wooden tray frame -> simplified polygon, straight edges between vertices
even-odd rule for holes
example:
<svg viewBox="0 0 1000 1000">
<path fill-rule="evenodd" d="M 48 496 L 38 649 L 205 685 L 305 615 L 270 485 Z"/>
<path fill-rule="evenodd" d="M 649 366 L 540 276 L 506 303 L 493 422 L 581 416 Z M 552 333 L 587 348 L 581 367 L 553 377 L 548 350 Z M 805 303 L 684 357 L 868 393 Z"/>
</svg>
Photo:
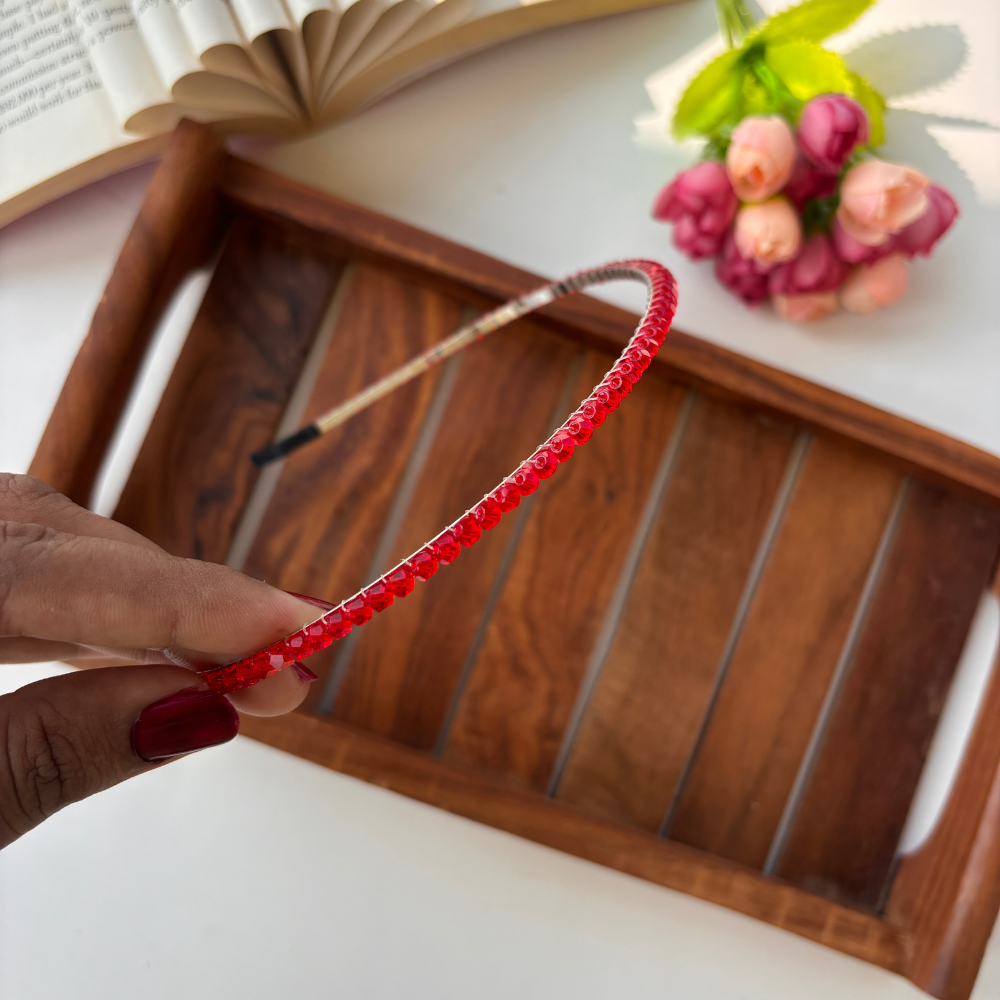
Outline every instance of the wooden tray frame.
<svg viewBox="0 0 1000 1000">
<path fill-rule="evenodd" d="M 1000 678 L 995 670 L 946 808 L 928 842 L 901 863 L 883 916 L 859 912 L 694 849 L 588 815 L 474 770 L 437 761 L 422 753 L 343 725 L 297 715 L 272 720 L 244 719 L 243 733 L 302 757 L 469 818 L 744 913 L 895 972 L 942 1000 L 963 1000 L 970 995 L 1000 904 L 1000 726 Z M 143 204 L 56 405 L 29 472 L 85 505 L 159 317 L 183 276 L 212 258 L 234 208 L 305 227 L 326 248 L 339 248 L 487 307 L 536 287 L 541 278 L 403 224 L 317 192 L 228 155 L 212 130 L 185 121 L 177 129 Z M 797 423 L 876 448 L 907 468 L 994 505 L 1000 500 L 1000 459 L 936 432 L 684 334 L 673 331 L 656 360 L 682 382 L 795 419 Z M 581 295 L 552 304 L 540 315 L 543 323 L 583 344 L 617 352 L 636 324 L 633 314 Z M 992 587 L 1000 595 L 1000 573 Z"/>
</svg>

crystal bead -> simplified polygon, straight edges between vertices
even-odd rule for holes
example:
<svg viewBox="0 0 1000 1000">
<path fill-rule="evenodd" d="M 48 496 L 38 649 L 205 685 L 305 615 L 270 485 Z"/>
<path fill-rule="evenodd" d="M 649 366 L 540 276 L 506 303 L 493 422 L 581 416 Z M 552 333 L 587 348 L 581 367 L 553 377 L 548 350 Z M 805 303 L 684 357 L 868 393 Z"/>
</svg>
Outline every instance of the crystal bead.
<svg viewBox="0 0 1000 1000">
<path fill-rule="evenodd" d="M 354 628 L 349 616 L 343 608 L 337 608 L 322 619 L 324 626 L 324 634 L 326 639 L 337 640 L 347 635 Z M 317 648 L 324 648 L 329 643 L 325 643 Z"/>
<path fill-rule="evenodd" d="M 582 414 L 575 414 L 566 422 L 566 430 L 572 437 L 578 446 L 584 444 L 591 438 L 593 432 L 594 426 L 591 420 Z"/>
<path fill-rule="evenodd" d="M 500 522 L 502 514 L 502 510 L 500 505 L 494 498 L 487 496 L 473 509 L 472 513 L 480 527 L 484 530 L 490 530 Z"/>
<path fill-rule="evenodd" d="M 402 599 L 409 595 L 412 591 L 415 584 L 413 572 L 405 565 L 401 565 L 382 578 L 387 583 L 390 589 L 395 596 Z"/>
<path fill-rule="evenodd" d="M 606 415 L 614 411 L 618 406 L 620 402 L 620 393 L 614 388 L 607 384 L 602 383 L 594 393 L 594 397 L 605 409 Z"/>
<path fill-rule="evenodd" d="M 450 531 L 445 531 L 435 538 L 431 544 L 434 552 L 438 560 L 441 564 L 447 565 L 454 561 L 459 555 L 461 550 L 459 544 Z"/>
<path fill-rule="evenodd" d="M 370 620 L 373 615 L 373 609 L 364 594 L 360 594 L 349 601 L 344 603 L 343 607 L 351 623 L 358 626 L 364 625 Z"/>
<path fill-rule="evenodd" d="M 380 612 L 391 606 L 394 601 L 394 595 L 388 584 L 380 580 L 374 583 L 363 592 L 363 596 L 367 599 L 372 609 L 376 612 Z"/>
<path fill-rule="evenodd" d="M 526 496 L 531 494 L 537 489 L 539 482 L 539 478 L 529 461 L 523 464 L 511 478 L 517 488 L 522 496 Z"/>
<path fill-rule="evenodd" d="M 575 449 L 575 441 L 571 434 L 566 430 L 559 430 L 551 439 L 547 446 L 548 451 L 555 457 L 558 462 L 565 462 L 571 457 Z"/>
<path fill-rule="evenodd" d="M 288 661 L 283 653 L 271 653 L 268 659 L 270 667 L 272 671 L 278 671 L 284 667 Z"/>
<path fill-rule="evenodd" d="M 301 651 L 307 647 L 307 639 L 300 632 L 288 637 L 285 641 L 284 646 L 291 652 Z"/>
<path fill-rule="evenodd" d="M 605 420 L 607 415 L 607 411 L 605 407 L 597 398 L 592 398 L 585 401 L 580 408 L 580 414 L 591 422 L 593 428 L 600 426 Z"/>
<path fill-rule="evenodd" d="M 425 547 L 413 556 L 407 566 L 416 578 L 426 581 L 438 571 L 439 565 L 438 560 L 431 547 Z"/>
<path fill-rule="evenodd" d="M 652 360 L 652 356 L 649 351 L 640 346 L 632 346 L 626 353 L 626 357 L 629 362 L 636 367 L 640 374 L 647 369 Z"/>
<path fill-rule="evenodd" d="M 619 395 L 619 401 L 630 393 L 632 386 L 631 380 L 625 374 L 620 372 L 617 367 L 606 377 L 603 384 L 612 389 Z"/>
<path fill-rule="evenodd" d="M 498 505 L 503 513 L 515 509 L 519 504 L 521 499 L 521 495 L 520 491 L 514 482 L 507 480 L 502 483 L 491 495 Z"/>
<path fill-rule="evenodd" d="M 558 460 L 552 452 L 544 448 L 536 452 L 529 461 L 532 468 L 537 475 L 539 479 L 547 479 L 555 472 L 558 465 Z"/>
<path fill-rule="evenodd" d="M 464 547 L 470 547 L 478 541 L 482 534 L 482 530 L 474 515 L 469 514 L 456 522 L 452 529 L 457 541 Z"/>
<path fill-rule="evenodd" d="M 616 371 L 627 378 L 631 384 L 637 382 L 641 376 L 641 371 L 637 365 L 626 357 L 620 359 L 615 366 Z"/>
<path fill-rule="evenodd" d="M 651 359 L 657 352 L 659 345 L 653 336 L 646 332 L 642 332 L 632 341 L 632 349 L 637 348 L 644 350 L 649 354 Z"/>
</svg>

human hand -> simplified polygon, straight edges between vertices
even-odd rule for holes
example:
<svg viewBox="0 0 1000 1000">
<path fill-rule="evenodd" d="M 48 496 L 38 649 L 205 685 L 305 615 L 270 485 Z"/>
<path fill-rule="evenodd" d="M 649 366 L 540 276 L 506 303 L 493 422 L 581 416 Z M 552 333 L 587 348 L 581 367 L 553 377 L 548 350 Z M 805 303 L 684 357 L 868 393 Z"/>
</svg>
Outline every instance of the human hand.
<svg viewBox="0 0 1000 1000">
<path fill-rule="evenodd" d="M 63 660 L 82 666 L 105 666 L 36 682 L 0 699 L 0 848 L 7 845 L 62 807 L 157 766 L 166 759 L 232 739 L 239 730 L 239 714 L 274 715 L 289 711 L 303 700 L 309 684 L 288 669 L 228 698 L 215 694 L 189 666 L 227 662 L 289 634 L 317 617 L 317 608 L 223 566 L 172 556 L 129 528 L 81 508 L 40 481 L 24 476 L 0 474 L 0 663 Z"/>
</svg>

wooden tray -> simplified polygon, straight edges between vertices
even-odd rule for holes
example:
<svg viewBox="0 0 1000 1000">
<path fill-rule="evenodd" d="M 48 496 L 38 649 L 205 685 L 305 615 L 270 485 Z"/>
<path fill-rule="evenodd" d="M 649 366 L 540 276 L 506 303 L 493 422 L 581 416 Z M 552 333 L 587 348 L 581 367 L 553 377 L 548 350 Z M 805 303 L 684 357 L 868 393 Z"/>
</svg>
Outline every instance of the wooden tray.
<svg viewBox="0 0 1000 1000">
<path fill-rule="evenodd" d="M 1000 542 L 1000 460 L 959 442 L 682 334 L 674 332 L 632 396 L 567 467 L 477 546 L 405 601 L 310 662 L 322 677 L 303 712 L 275 720 L 244 719 L 244 733 L 298 755 L 465 816 L 743 912 L 902 974 L 940 998 L 968 997 L 1000 902 L 1000 683 L 993 679 L 955 787 L 930 841 L 900 862 L 895 851 L 934 728 L 979 598 L 994 578 Z M 462 317 L 539 285 L 543 279 L 231 158 L 208 129 L 183 123 L 157 173 L 45 433 L 31 471 L 85 504 L 159 314 L 185 273 L 218 255 L 214 275 L 114 516 L 177 554 L 234 563 L 278 586 L 338 601 L 437 531 L 514 467 L 597 380 L 634 327 L 636 317 L 590 298 L 570 298 L 484 342 L 259 478 L 247 456 L 285 429 L 326 409 L 452 331 Z"/>
</svg>

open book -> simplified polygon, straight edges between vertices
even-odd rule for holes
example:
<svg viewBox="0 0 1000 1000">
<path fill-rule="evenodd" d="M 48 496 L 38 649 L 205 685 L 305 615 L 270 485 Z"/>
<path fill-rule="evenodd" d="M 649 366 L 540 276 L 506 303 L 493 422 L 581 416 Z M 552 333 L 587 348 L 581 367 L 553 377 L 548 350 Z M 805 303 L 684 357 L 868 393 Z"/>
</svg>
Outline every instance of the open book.
<svg viewBox="0 0 1000 1000">
<path fill-rule="evenodd" d="M 218 124 L 228 132 L 263 132 L 292 135 L 329 124 L 352 113 L 423 74 L 487 45 L 551 25 L 662 3 L 668 0 L 37 0 L 0 0 L 0 226 L 58 195 L 154 153 L 181 116 Z"/>
</svg>

